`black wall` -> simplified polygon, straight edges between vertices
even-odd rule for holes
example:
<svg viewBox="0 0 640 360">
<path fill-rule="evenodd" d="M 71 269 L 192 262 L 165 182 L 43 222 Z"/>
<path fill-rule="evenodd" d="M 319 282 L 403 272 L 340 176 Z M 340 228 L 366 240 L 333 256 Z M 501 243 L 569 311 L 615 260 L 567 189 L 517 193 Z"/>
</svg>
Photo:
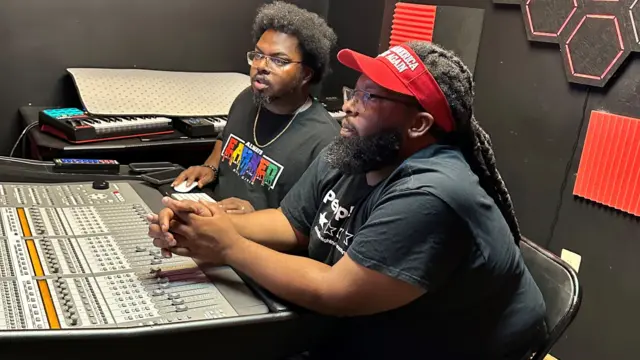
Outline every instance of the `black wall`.
<svg viewBox="0 0 640 360">
<path fill-rule="evenodd" d="M 367 0 L 365 6 L 363 1 L 351 0 L 331 0 L 329 8 L 328 21 L 338 35 L 338 49 L 347 48 L 372 56 L 378 54 L 379 37 L 385 4 L 383 0 Z M 342 86 L 354 86 L 357 79 L 357 74 L 343 66 L 334 57 L 332 63 L 332 75 L 323 83 L 323 95 L 341 98 Z"/>
<path fill-rule="evenodd" d="M 45 106 L 78 106 L 79 102 L 73 86 L 64 69 L 71 67 L 141 68 L 183 71 L 229 71 L 248 72 L 244 54 L 252 48 L 251 27 L 257 8 L 266 0 L 183 0 L 177 1 L 163 0 L 4 0 L 0 2 L 0 48 L 3 54 L 0 58 L 0 120 L 4 127 L 0 135 L 0 154 L 7 155 L 23 128 L 18 115 L 18 108 L 29 104 Z M 329 0 L 292 0 L 291 2 L 327 18 Z"/>
<path fill-rule="evenodd" d="M 486 10 L 482 37 L 475 75 L 476 83 L 476 116 L 492 137 L 499 166 L 512 194 L 524 234 L 557 254 L 564 248 L 580 253 L 583 257 L 579 276 L 585 291 L 583 305 L 577 319 L 551 353 L 563 360 L 637 359 L 640 348 L 635 328 L 640 321 L 640 312 L 636 310 L 640 300 L 640 286 L 637 280 L 640 269 L 636 256 L 640 253 L 640 219 L 573 198 L 572 192 L 590 110 L 605 110 L 618 114 L 640 117 L 640 102 L 637 96 L 640 85 L 640 59 L 631 59 L 605 89 L 593 89 L 569 84 L 566 80 L 558 45 L 536 44 L 527 41 L 521 12 L 518 6 L 500 6 L 492 4 L 490 0 L 412 0 L 409 2 L 482 8 Z M 357 1 L 331 1 L 329 18 L 341 38 L 340 44 L 371 55 L 377 55 L 385 2 L 393 4 L 395 0 L 369 0 L 366 6 L 360 6 Z M 342 84 L 354 84 L 358 74 L 337 66 L 335 77 L 325 84 L 325 90 L 337 94 Z"/>
<path fill-rule="evenodd" d="M 0 95 L 0 118 L 4 127 L 0 135 L 0 154 L 7 155 L 22 128 L 18 115 L 18 107 L 26 105 L 79 105 L 71 82 L 65 71 L 67 67 L 98 67 L 129 68 L 133 67 L 166 70 L 195 71 L 229 71 L 248 72 L 244 54 L 253 47 L 250 31 L 257 7 L 266 1 L 260 0 L 176 0 L 2 0 L 0 4 Z M 328 10 L 328 0 L 299 0 L 293 2 L 325 16 Z"/>
</svg>

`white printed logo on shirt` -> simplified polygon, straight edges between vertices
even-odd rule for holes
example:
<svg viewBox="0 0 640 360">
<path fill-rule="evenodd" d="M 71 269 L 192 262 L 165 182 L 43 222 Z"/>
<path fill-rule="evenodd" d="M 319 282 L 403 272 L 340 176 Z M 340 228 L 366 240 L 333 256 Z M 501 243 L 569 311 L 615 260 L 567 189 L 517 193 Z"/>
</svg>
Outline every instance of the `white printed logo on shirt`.
<svg viewBox="0 0 640 360">
<path fill-rule="evenodd" d="M 335 192 L 331 190 L 324 195 L 323 204 L 330 203 L 330 208 L 320 214 L 317 224 L 314 229 L 320 241 L 334 246 L 340 253 L 344 255 L 345 251 L 354 235 L 345 230 L 344 227 L 347 223 L 347 221 L 353 212 L 354 206 L 347 208 L 340 206 L 340 200 L 336 198 Z"/>
</svg>

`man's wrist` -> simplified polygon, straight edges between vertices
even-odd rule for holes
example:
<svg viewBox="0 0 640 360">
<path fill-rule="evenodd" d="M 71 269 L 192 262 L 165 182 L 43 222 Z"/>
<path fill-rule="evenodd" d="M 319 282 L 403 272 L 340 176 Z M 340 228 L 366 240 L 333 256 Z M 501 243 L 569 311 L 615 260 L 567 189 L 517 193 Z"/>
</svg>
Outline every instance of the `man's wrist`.
<svg viewBox="0 0 640 360">
<path fill-rule="evenodd" d="M 238 234 L 238 235 L 233 238 L 227 244 L 221 251 L 221 255 L 224 262 L 226 264 L 233 266 L 232 264 L 237 254 L 244 252 L 242 249 L 248 245 L 251 241 Z"/>
<path fill-rule="evenodd" d="M 214 174 L 214 177 L 217 176 L 218 172 L 218 167 L 214 165 L 204 164 L 203 164 L 199 166 L 206 167 L 212 170 Z"/>
</svg>

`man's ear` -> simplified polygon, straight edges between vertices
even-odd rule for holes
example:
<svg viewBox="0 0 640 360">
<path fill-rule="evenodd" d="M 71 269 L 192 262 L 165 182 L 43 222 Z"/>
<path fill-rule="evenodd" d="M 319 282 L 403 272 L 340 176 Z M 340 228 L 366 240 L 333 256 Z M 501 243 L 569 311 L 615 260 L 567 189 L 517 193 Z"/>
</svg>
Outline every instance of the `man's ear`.
<svg viewBox="0 0 640 360">
<path fill-rule="evenodd" d="M 306 66 L 304 66 L 303 69 L 303 83 L 304 85 L 309 84 L 315 73 L 312 69 Z"/>
<path fill-rule="evenodd" d="M 421 111 L 416 114 L 413 119 L 408 128 L 408 136 L 411 138 L 418 138 L 422 136 L 426 135 L 433 125 L 434 123 L 434 119 L 432 115 L 427 112 Z"/>
</svg>

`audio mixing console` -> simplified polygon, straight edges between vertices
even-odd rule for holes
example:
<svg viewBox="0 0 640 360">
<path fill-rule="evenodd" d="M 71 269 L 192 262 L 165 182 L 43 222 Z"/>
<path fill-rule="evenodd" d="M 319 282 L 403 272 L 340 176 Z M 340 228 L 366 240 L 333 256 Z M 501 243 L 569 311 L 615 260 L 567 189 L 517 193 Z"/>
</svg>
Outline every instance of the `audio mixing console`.
<svg viewBox="0 0 640 360">
<path fill-rule="evenodd" d="M 148 226 L 146 215 L 152 211 L 132 185 L 127 182 L 110 183 L 104 190 L 89 183 L 52 184 L 0 184 L 0 330 L 112 328 L 147 326 L 268 313 L 268 308 L 256 297 L 247 302 L 246 291 L 241 299 L 210 279 L 192 259 L 183 257 L 163 258 L 147 236 Z"/>
</svg>

